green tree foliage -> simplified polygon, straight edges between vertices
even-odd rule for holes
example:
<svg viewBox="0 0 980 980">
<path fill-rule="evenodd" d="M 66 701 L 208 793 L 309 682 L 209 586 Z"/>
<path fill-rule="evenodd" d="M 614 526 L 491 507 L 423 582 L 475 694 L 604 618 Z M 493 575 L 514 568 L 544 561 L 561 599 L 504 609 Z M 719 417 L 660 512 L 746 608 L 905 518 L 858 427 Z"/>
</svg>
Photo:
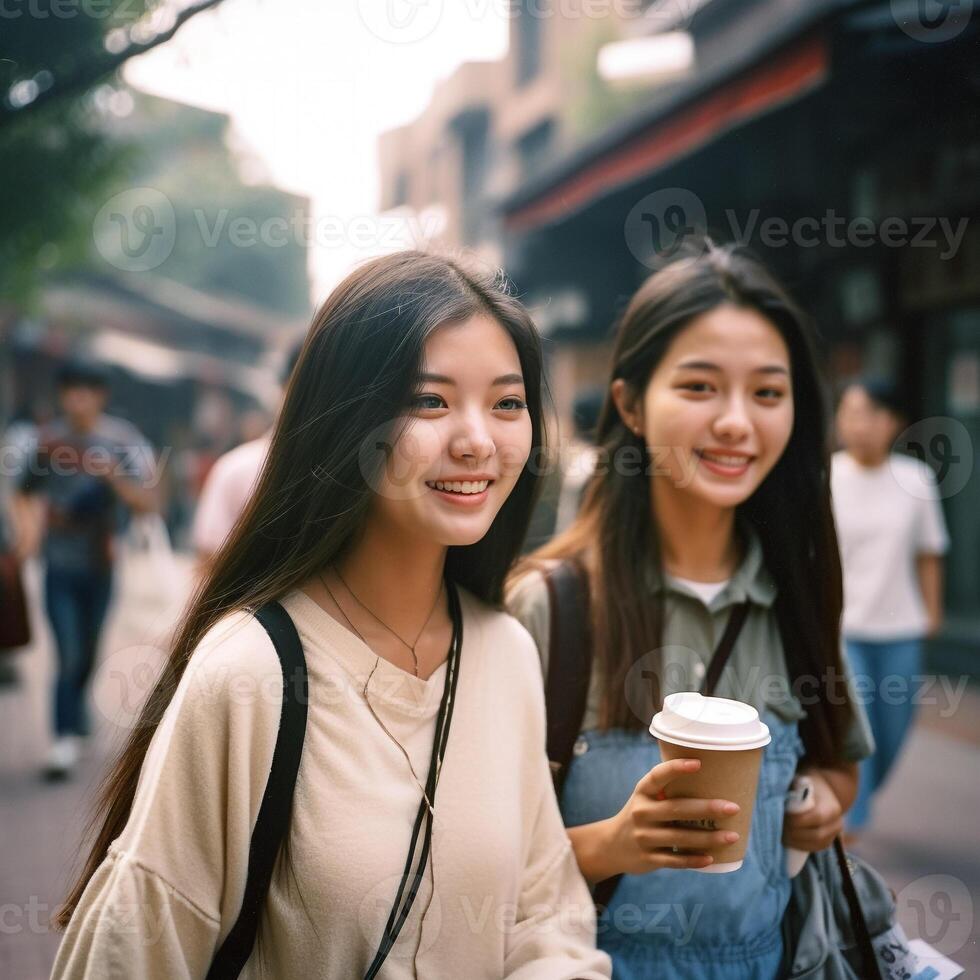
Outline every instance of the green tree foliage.
<svg viewBox="0 0 980 980">
<path fill-rule="evenodd" d="M 207 0 L 175 12 L 169 4 L 148 5 L 145 0 L 4 0 L 0 16 L 0 215 L 0 297 L 23 304 L 30 301 L 39 273 L 74 261 L 85 253 L 91 240 L 91 203 L 105 197 L 105 189 L 125 164 L 128 151 L 124 143 L 107 139 L 90 93 L 129 58 L 168 40 L 189 17 L 221 1 Z"/>
</svg>

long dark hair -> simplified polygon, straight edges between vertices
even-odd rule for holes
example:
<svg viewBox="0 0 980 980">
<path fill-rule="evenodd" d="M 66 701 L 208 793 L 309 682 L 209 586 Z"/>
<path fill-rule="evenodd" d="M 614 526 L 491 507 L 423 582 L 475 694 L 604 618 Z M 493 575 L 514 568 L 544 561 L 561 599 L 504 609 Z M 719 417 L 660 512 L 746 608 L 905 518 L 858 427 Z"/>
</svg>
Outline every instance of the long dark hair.
<svg viewBox="0 0 980 980">
<path fill-rule="evenodd" d="M 709 242 L 703 254 L 678 260 L 650 276 L 630 301 L 617 331 L 610 381 L 622 378 L 633 392 L 641 394 L 672 340 L 697 317 L 727 303 L 754 310 L 768 319 L 780 333 L 789 349 L 795 413 L 793 428 L 786 450 L 754 494 L 735 511 L 758 531 L 767 568 L 780 587 L 774 606 L 792 682 L 814 677 L 820 691 L 800 727 L 810 758 L 824 765 L 838 761 L 852 709 L 846 696 L 827 696 L 826 680 L 842 686 L 840 639 L 842 576 L 829 487 L 829 430 L 826 392 L 818 370 L 811 324 L 765 268 L 750 256 L 731 247 L 717 247 Z M 595 661 L 604 685 L 600 727 L 635 729 L 647 726 L 627 702 L 627 676 L 636 659 L 662 646 L 663 607 L 642 588 L 651 559 L 663 571 L 656 523 L 652 519 L 648 467 L 628 476 L 617 465 L 601 465 L 586 490 L 580 514 L 568 529 L 524 559 L 513 574 L 515 579 L 550 558 L 577 558 L 589 573 Z M 596 433 L 601 463 L 646 454 L 645 441 L 622 422 L 608 389 Z"/>
<path fill-rule="evenodd" d="M 192 598 L 176 630 L 169 657 L 122 752 L 104 780 L 89 828 L 101 825 L 84 868 L 54 920 L 60 928 L 66 927 L 85 887 L 128 820 L 142 763 L 152 738 L 198 642 L 225 615 L 283 597 L 329 563 L 339 560 L 356 542 L 386 462 L 386 452 L 399 438 L 399 422 L 419 384 L 426 338 L 440 325 L 461 322 L 476 314 L 488 315 L 507 331 L 518 351 L 532 426 L 532 457 L 543 453 L 541 342 L 524 307 L 511 295 L 501 274 L 466 268 L 461 260 L 408 250 L 365 263 L 338 285 L 316 314 L 291 377 L 255 492 Z M 448 548 L 446 576 L 490 604 L 501 607 L 504 577 L 518 554 L 538 492 L 538 474 L 527 465 L 484 538 L 469 546 Z"/>
</svg>

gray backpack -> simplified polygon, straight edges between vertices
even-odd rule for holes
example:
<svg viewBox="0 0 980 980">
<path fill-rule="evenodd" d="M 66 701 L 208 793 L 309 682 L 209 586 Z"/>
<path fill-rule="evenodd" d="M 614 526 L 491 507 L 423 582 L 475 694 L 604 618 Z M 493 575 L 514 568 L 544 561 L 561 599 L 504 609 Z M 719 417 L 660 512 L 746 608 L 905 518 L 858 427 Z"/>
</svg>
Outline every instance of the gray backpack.
<svg viewBox="0 0 980 980">
<path fill-rule="evenodd" d="M 832 847 L 811 854 L 800 873 L 794 878 L 791 898 L 782 925 L 787 959 L 785 977 L 789 980 L 896 980 L 917 975 L 916 955 L 909 949 L 908 938 L 897 920 L 893 895 L 883 878 L 870 865 L 853 855 L 845 855 L 839 837 Z"/>
</svg>

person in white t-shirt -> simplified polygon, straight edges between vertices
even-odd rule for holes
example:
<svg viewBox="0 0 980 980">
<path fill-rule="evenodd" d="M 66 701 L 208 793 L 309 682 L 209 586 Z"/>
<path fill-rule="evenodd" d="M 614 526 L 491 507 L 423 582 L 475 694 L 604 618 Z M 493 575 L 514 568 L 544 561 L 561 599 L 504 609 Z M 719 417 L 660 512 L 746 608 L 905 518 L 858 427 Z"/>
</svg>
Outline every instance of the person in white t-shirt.
<svg viewBox="0 0 980 980">
<path fill-rule="evenodd" d="M 833 455 L 831 481 L 844 578 L 843 635 L 869 718 L 878 751 L 862 763 L 858 797 L 847 818 L 848 833 L 853 837 L 869 825 L 872 796 L 884 783 L 898 755 L 913 718 L 913 676 L 922 672 L 923 638 L 937 634 L 942 624 L 943 557 L 949 543 L 934 472 L 925 462 L 891 451 L 904 417 L 894 388 L 883 382 L 862 379 L 844 387 L 837 414 L 838 437 L 843 449 Z"/>
<path fill-rule="evenodd" d="M 271 428 L 265 433 L 230 450 L 216 461 L 207 475 L 196 508 L 192 530 L 192 542 L 196 553 L 199 573 L 204 571 L 226 539 L 243 511 L 251 495 L 266 458 L 272 433 Z M 285 366 L 281 379 L 284 387 L 297 361 L 301 349 L 298 345 L 291 353 Z"/>
</svg>

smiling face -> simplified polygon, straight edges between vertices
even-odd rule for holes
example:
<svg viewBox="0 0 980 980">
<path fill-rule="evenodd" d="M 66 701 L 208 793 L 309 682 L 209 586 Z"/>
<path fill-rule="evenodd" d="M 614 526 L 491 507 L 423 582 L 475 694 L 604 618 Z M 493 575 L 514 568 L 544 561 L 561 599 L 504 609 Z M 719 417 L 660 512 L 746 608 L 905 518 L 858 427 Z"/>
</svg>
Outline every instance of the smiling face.
<svg viewBox="0 0 980 980">
<path fill-rule="evenodd" d="M 789 351 L 781 335 L 770 321 L 752 309 L 725 304 L 692 320 L 673 340 L 651 376 L 640 401 L 631 401 L 623 380 L 614 381 L 613 395 L 626 423 L 643 434 L 655 469 L 655 492 L 687 495 L 720 508 L 733 508 L 750 497 L 783 454 L 792 432 L 794 413 Z"/>
<path fill-rule="evenodd" d="M 404 419 L 407 425 L 395 444 L 373 504 L 373 516 L 395 531 L 446 546 L 470 545 L 483 538 L 515 485 L 531 452 L 532 426 L 517 347 L 503 327 L 488 316 L 476 315 L 462 323 L 441 325 L 426 339 L 421 384 Z"/>
</svg>

